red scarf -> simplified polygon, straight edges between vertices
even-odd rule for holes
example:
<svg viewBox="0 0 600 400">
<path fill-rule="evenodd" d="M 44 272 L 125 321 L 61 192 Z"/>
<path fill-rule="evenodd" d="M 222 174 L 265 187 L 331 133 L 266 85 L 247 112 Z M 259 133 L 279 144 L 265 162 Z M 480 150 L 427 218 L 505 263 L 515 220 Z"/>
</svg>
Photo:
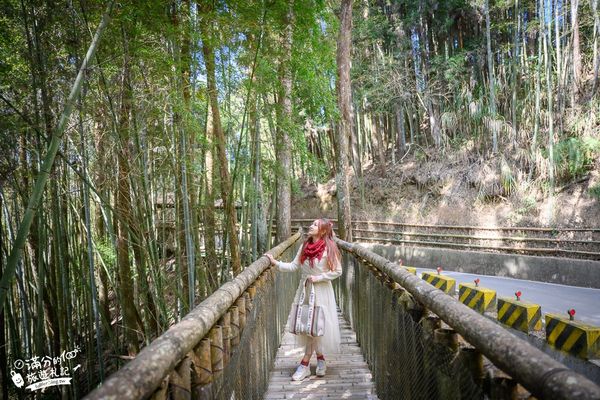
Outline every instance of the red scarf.
<svg viewBox="0 0 600 400">
<path fill-rule="evenodd" d="M 320 261 L 326 246 L 325 240 L 322 238 L 313 243 L 312 237 L 306 244 L 300 259 L 302 265 L 307 258 L 310 264 L 311 268 L 314 266 L 314 259 L 316 258 Z"/>
</svg>

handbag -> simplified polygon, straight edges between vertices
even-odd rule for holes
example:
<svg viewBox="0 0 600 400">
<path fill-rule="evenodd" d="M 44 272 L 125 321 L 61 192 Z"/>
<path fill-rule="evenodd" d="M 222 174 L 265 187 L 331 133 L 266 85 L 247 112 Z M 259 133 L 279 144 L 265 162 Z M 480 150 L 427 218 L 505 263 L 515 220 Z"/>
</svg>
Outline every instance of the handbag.
<svg viewBox="0 0 600 400">
<path fill-rule="evenodd" d="M 295 303 L 292 308 L 292 315 L 296 315 L 294 321 L 293 319 L 291 333 L 298 335 L 305 335 L 313 337 L 323 336 L 325 325 L 325 316 L 323 308 L 321 306 L 315 305 L 315 293 L 314 284 L 310 283 L 310 293 L 308 299 L 308 304 L 305 304 L 306 294 L 306 290 L 309 282 L 308 277 L 304 283 L 304 287 L 299 299 L 298 303 Z"/>
</svg>

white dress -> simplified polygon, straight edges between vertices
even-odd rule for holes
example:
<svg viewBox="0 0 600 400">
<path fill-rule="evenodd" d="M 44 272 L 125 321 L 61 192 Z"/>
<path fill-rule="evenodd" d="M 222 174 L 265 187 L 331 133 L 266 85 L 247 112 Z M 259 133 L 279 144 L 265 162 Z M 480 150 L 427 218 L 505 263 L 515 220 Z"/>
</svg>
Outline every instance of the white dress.
<svg viewBox="0 0 600 400">
<path fill-rule="evenodd" d="M 337 311 L 337 307 L 331 281 L 342 275 L 342 267 L 339 259 L 334 271 L 330 270 L 327 264 L 327 249 L 325 249 L 320 261 L 316 257 L 313 261 L 314 265 L 311 269 L 309 260 L 307 258 L 301 266 L 300 259 L 302 248 L 301 246 L 294 260 L 289 263 L 277 262 L 277 267 L 280 271 L 289 272 L 297 271 L 299 268 L 301 272 L 301 279 L 294 299 L 294 303 L 298 302 L 306 278 L 311 275 L 316 277 L 314 284 L 315 292 L 316 304 L 324 308 L 325 320 L 325 326 L 324 335 L 318 338 L 320 342 L 319 347 L 323 354 L 339 353 L 340 349 L 340 332 Z M 304 335 L 296 335 L 296 346 L 306 346 L 308 339 L 313 339 Z M 295 316 L 290 311 L 286 328 L 288 331 Z"/>
</svg>

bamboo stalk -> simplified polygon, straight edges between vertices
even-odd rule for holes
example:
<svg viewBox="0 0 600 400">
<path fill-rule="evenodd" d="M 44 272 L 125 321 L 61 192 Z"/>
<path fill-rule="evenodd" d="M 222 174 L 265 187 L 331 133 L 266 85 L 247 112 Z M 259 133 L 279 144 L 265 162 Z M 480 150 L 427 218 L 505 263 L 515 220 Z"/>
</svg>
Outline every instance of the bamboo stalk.
<svg viewBox="0 0 600 400">
<path fill-rule="evenodd" d="M 29 199 L 27 207 L 21 223 L 5 268 L 4 272 L 0 281 L 0 311 L 4 306 L 6 297 L 11 283 L 15 276 L 16 268 L 29 233 L 33 219 L 36 213 L 47 181 L 70 116 L 72 110 L 80 92 L 84 77 L 91 59 L 94 55 L 98 46 L 101 37 L 110 19 L 114 3 L 112 0 L 108 5 L 80 68 L 62 113 L 57 127 L 52 136 L 50 144 L 36 180 L 33 191 Z"/>
</svg>

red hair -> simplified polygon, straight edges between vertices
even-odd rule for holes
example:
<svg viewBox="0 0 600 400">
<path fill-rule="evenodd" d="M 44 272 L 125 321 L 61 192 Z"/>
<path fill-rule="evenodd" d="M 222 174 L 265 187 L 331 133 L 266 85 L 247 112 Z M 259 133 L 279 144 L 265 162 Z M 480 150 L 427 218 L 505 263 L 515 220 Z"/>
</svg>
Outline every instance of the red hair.
<svg viewBox="0 0 600 400">
<path fill-rule="evenodd" d="M 327 252 L 327 262 L 329 270 L 334 271 L 336 268 L 337 264 L 341 259 L 341 255 L 339 249 L 337 245 L 333 239 L 334 234 L 333 229 L 333 224 L 331 220 L 323 218 L 317 220 L 317 224 L 318 228 L 317 235 L 320 239 L 324 239 Z M 313 237 L 309 237 L 303 244 L 302 253 L 303 253 L 306 246 Z"/>
</svg>

